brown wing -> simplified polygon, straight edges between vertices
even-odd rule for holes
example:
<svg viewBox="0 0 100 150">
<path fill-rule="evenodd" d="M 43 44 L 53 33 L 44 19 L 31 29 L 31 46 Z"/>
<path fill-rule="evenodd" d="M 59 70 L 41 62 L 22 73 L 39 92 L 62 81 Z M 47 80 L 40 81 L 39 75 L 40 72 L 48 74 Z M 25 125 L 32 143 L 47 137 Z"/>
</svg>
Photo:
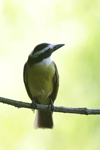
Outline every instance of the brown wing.
<svg viewBox="0 0 100 150">
<path fill-rule="evenodd" d="M 57 68 L 55 62 L 53 62 L 55 67 L 55 73 L 53 81 L 54 79 L 54 85 L 53 89 L 54 89 L 51 96 L 53 103 L 56 98 L 58 90 L 59 84 L 59 76 Z"/>
<path fill-rule="evenodd" d="M 27 61 L 24 66 L 23 73 L 23 78 L 26 89 L 27 92 L 31 100 L 33 100 L 33 99 L 32 95 L 28 86 L 28 80 L 27 67 Z"/>
</svg>

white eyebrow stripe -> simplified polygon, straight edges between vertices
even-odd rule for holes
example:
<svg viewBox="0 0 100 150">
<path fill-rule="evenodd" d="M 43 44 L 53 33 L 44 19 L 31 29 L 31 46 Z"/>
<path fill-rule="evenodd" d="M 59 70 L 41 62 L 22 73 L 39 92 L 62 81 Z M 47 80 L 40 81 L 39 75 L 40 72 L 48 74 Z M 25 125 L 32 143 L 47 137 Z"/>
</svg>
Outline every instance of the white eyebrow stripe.
<svg viewBox="0 0 100 150">
<path fill-rule="evenodd" d="M 34 56 L 36 56 L 44 52 L 48 49 L 49 49 L 49 46 L 48 46 L 42 50 L 38 51 L 34 53 Z"/>
<path fill-rule="evenodd" d="M 36 57 L 40 54 L 41 54 L 50 48 L 53 48 L 54 46 L 55 45 L 51 44 L 49 45 L 45 48 L 42 50 L 38 51 L 34 53 L 34 57 Z M 34 50 L 29 54 L 31 55 L 32 54 Z"/>
</svg>

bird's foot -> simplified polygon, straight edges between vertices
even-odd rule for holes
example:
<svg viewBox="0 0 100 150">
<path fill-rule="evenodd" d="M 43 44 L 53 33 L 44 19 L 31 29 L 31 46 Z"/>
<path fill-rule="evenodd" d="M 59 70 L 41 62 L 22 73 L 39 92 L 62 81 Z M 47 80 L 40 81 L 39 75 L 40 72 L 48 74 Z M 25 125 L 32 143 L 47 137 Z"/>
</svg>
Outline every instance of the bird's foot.
<svg viewBox="0 0 100 150">
<path fill-rule="evenodd" d="M 52 113 L 54 111 L 54 107 L 52 99 L 50 100 L 49 109 L 51 109 Z"/>
<path fill-rule="evenodd" d="M 32 109 L 36 109 L 37 107 L 37 102 L 36 104 L 35 100 L 36 99 L 32 100 L 31 107 L 32 105 Z"/>
</svg>

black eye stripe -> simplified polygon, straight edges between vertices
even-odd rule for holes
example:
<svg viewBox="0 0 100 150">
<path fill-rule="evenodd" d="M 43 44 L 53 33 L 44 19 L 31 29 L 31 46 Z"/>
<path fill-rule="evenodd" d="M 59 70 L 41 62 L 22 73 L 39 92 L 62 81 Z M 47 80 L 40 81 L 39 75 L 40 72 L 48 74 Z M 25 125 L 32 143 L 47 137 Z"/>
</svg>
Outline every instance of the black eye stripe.
<svg viewBox="0 0 100 150">
<path fill-rule="evenodd" d="M 43 57 L 43 58 L 47 56 L 50 56 L 51 54 L 51 52 L 50 47 L 49 49 L 39 55 L 38 57 Z"/>
<path fill-rule="evenodd" d="M 31 54 L 33 54 L 45 48 L 50 44 L 46 43 L 43 43 L 38 45 L 37 45 L 34 49 L 33 53 Z"/>
<path fill-rule="evenodd" d="M 45 50 L 46 53 L 51 54 L 50 49 L 50 47 L 46 52 Z"/>
<path fill-rule="evenodd" d="M 28 60 L 28 64 L 31 65 L 35 64 L 36 63 L 40 62 L 44 59 L 49 57 L 51 54 L 51 49 L 49 47 L 49 49 L 42 53 L 37 57 L 33 57 L 32 55 L 29 55 Z"/>
</svg>

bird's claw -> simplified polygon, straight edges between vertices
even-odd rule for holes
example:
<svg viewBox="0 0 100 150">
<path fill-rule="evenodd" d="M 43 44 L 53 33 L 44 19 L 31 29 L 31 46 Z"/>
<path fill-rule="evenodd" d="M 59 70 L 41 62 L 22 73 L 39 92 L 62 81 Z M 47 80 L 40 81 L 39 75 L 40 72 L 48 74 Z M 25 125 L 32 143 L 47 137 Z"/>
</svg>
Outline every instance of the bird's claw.
<svg viewBox="0 0 100 150">
<path fill-rule="evenodd" d="M 36 109 L 37 107 L 37 105 L 35 101 L 32 101 L 31 105 L 32 107 L 32 109 Z"/>
<path fill-rule="evenodd" d="M 54 111 L 54 107 L 52 99 L 50 102 L 49 109 L 51 109 L 52 113 Z"/>
</svg>

